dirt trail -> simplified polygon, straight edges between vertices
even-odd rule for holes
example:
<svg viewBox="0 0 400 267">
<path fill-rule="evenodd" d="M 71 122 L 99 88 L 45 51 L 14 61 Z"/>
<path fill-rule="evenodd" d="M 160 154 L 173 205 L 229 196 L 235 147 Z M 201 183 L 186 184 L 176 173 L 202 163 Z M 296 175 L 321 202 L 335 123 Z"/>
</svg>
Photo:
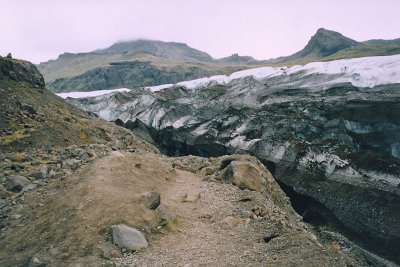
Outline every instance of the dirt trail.
<svg viewBox="0 0 400 267">
<path fill-rule="evenodd" d="M 156 154 L 137 151 L 133 153 L 114 151 L 110 155 L 95 161 L 66 177 L 53 180 L 46 186 L 26 194 L 12 213 L 24 215 L 18 219 L 10 220 L 8 226 L 2 231 L 2 248 L 0 256 L 3 266 L 13 266 L 27 264 L 32 257 L 36 257 L 48 266 L 99 266 L 103 264 L 113 264 L 120 266 L 261 266 L 269 265 L 284 266 L 326 266 L 327 261 L 332 266 L 356 266 L 365 265 L 363 261 L 346 250 L 320 243 L 307 227 L 293 211 L 286 197 L 272 178 L 266 184 L 261 192 L 240 189 L 232 184 L 222 183 L 212 179 L 219 175 L 221 158 L 209 163 L 207 159 L 197 157 L 171 158 Z M 112 245 L 108 230 L 111 225 L 120 223 L 133 227 L 143 232 L 149 242 L 149 247 L 141 252 L 123 253 L 121 258 L 104 259 L 104 251 L 120 250 Z M 155 212 L 146 208 L 139 197 L 142 193 L 157 190 L 161 196 L 161 202 L 178 215 L 177 223 L 166 227 L 159 226 Z M 250 156 L 236 156 L 257 164 L 262 165 Z M 210 169 L 213 174 L 206 175 L 204 166 Z M 13 255 L 5 252 L 14 250 L 19 251 Z"/>
<path fill-rule="evenodd" d="M 204 181 L 204 176 L 181 170 L 177 170 L 176 180 L 167 184 L 160 193 L 162 202 L 178 215 L 178 222 L 175 231 L 162 231 L 162 235 L 150 236 L 150 246 L 145 251 L 127 255 L 115 262 L 122 265 L 135 266 L 264 266 L 268 265 L 287 266 L 322 266 L 328 261 L 335 266 L 344 266 L 361 263 L 357 260 L 352 258 L 349 254 L 334 248 L 321 244 L 316 240 L 315 236 L 306 230 L 306 226 L 300 222 L 296 223 L 286 217 L 284 211 L 280 209 L 263 194 L 248 190 L 242 190 L 231 184 Z M 261 209 L 271 208 L 276 216 L 267 216 L 249 219 L 256 208 Z"/>
</svg>

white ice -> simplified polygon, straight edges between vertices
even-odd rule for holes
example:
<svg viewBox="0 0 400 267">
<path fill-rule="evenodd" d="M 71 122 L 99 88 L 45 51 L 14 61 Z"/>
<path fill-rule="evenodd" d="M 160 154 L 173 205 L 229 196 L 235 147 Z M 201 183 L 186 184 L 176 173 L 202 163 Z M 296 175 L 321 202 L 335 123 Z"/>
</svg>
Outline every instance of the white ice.
<svg viewBox="0 0 400 267">
<path fill-rule="evenodd" d="M 332 75 L 327 84 L 331 84 L 349 82 L 355 86 L 360 87 L 367 87 L 371 88 L 378 85 L 400 83 L 400 55 L 382 56 L 347 59 L 338 60 L 327 62 L 314 62 L 303 66 L 297 65 L 289 68 L 285 67 L 274 68 L 270 67 L 264 67 L 245 70 L 233 73 L 230 76 L 220 75 L 188 81 L 180 82 L 174 85 L 172 84 L 161 85 L 153 87 L 146 87 L 153 92 L 174 86 L 182 86 L 192 90 L 200 89 L 211 84 L 217 84 L 224 85 L 229 83 L 233 80 L 251 76 L 257 79 L 265 79 L 277 76 L 284 76 L 292 74 L 299 73 L 298 79 L 314 73 Z M 301 86 L 306 87 L 324 86 L 324 81 L 311 84 L 305 83 Z"/>
<path fill-rule="evenodd" d="M 173 84 L 165 84 L 161 85 L 148 87 L 145 87 L 145 89 L 149 89 L 150 91 L 155 92 L 168 88 L 173 86 Z"/>
<path fill-rule="evenodd" d="M 120 92 L 124 92 L 131 91 L 130 89 L 126 88 L 118 88 L 120 89 L 104 90 L 100 90 L 85 92 L 76 92 L 62 93 L 56 94 L 64 99 L 68 97 L 73 98 L 80 98 L 93 97 L 111 93 Z"/>
</svg>

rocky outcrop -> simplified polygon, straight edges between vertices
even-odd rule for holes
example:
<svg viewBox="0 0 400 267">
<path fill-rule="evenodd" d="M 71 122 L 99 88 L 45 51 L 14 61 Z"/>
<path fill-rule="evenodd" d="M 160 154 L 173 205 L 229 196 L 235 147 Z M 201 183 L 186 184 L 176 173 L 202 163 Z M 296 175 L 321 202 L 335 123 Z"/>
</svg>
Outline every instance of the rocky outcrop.
<svg viewBox="0 0 400 267">
<path fill-rule="evenodd" d="M 288 57 L 284 60 L 289 61 L 295 59 L 303 58 L 308 57 L 325 57 L 333 54 L 341 50 L 355 46 L 361 45 L 356 41 L 346 37 L 339 33 L 334 31 L 327 30 L 321 27 L 316 33 L 310 40 L 304 49 L 291 56 Z"/>
<path fill-rule="evenodd" d="M 263 178 L 260 171 L 255 165 L 247 162 L 242 162 L 234 161 L 229 164 L 224 170 L 221 175 L 222 180 L 231 182 L 236 185 L 240 188 L 247 189 L 255 191 L 261 191 L 261 185 Z"/>
<path fill-rule="evenodd" d="M 0 57 L 0 80 L 10 80 L 18 82 L 24 82 L 31 86 L 40 88 L 44 88 L 45 84 L 43 77 L 37 69 L 32 63 L 25 61 L 8 58 L 7 59 Z"/>
</svg>

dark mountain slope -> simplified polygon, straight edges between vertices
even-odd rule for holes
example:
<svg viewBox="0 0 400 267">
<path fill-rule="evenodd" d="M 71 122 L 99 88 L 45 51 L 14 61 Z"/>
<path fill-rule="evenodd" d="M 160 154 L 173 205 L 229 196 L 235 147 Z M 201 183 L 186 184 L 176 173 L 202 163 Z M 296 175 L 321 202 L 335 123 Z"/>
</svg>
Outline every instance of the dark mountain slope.
<svg viewBox="0 0 400 267">
<path fill-rule="evenodd" d="M 95 142 L 104 143 L 110 139 L 103 128 L 104 123 L 98 119 L 91 117 L 86 113 L 68 104 L 62 99 L 46 89 L 43 78 L 34 65 L 26 61 L 19 60 L 0 57 L 0 151 L 20 151 L 35 148 L 45 149 L 53 147 L 62 147 L 74 144 L 80 145 L 93 143 Z"/>
</svg>

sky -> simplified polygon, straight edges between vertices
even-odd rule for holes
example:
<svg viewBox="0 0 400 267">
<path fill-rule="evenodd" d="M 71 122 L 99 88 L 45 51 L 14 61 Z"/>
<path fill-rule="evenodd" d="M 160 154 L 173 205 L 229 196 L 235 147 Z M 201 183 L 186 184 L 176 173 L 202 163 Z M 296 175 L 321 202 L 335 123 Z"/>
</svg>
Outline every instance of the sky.
<svg viewBox="0 0 400 267">
<path fill-rule="evenodd" d="M 208 53 L 216 59 L 236 53 L 242 56 L 251 56 L 257 59 L 266 59 L 289 55 L 301 50 L 320 27 L 339 32 L 348 37 L 360 41 L 372 39 L 391 39 L 400 38 L 400 0 L 394 0 L 178 0 L 24 0 L 0 0 L 0 55 L 5 56 L 11 51 L 13 57 L 28 60 L 34 63 L 38 63 L 57 58 L 59 54 L 66 52 L 74 53 L 91 51 L 109 46 L 116 42 L 141 39 L 182 42 L 192 47 Z"/>
</svg>

